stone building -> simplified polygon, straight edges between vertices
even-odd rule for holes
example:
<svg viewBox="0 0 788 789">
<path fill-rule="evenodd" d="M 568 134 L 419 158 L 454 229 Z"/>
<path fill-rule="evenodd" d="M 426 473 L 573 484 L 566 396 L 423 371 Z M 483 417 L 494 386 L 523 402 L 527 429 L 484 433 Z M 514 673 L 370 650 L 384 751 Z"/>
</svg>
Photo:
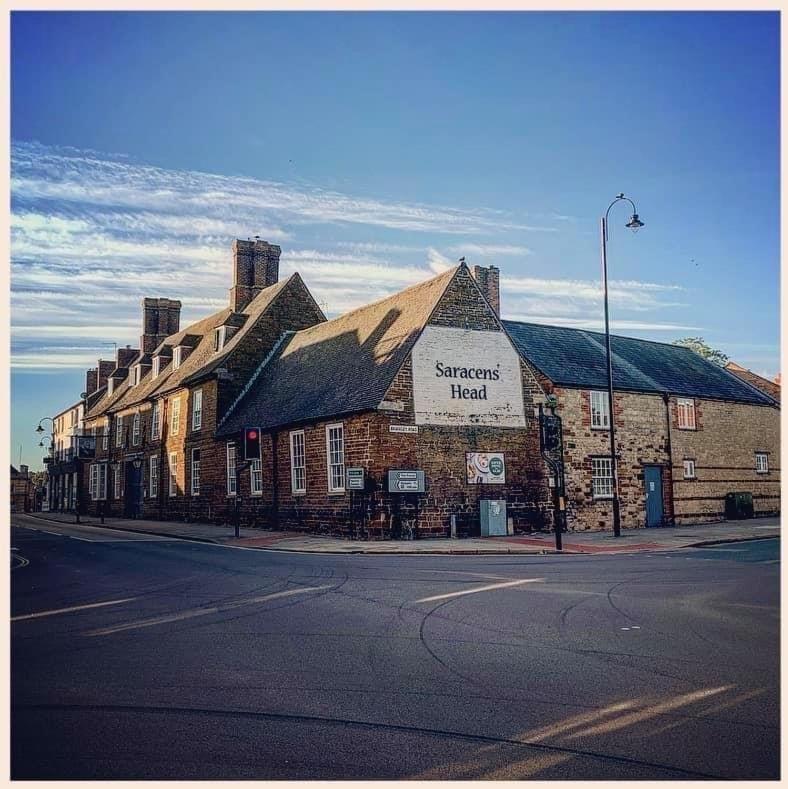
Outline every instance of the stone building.
<svg viewBox="0 0 788 789">
<path fill-rule="evenodd" d="M 734 362 L 730 361 L 725 364 L 725 369 L 744 381 L 768 395 L 772 399 L 779 403 L 781 387 L 779 373 L 773 381 L 765 378 Z"/>
<path fill-rule="evenodd" d="M 612 336 L 615 429 L 622 528 L 714 521 L 724 518 L 727 493 L 751 492 L 756 516 L 779 513 L 780 467 L 779 439 L 780 417 L 777 401 L 687 348 L 650 341 Z M 611 528 L 612 475 L 610 453 L 605 335 L 596 332 L 504 320 L 505 327 L 546 393 L 556 395 L 563 423 L 565 480 L 569 529 L 592 530 Z"/>
<path fill-rule="evenodd" d="M 12 464 L 10 467 L 10 510 L 12 513 L 17 512 L 28 512 L 34 510 L 35 496 L 34 484 L 27 465 L 21 465 L 17 470 Z"/>
</svg>

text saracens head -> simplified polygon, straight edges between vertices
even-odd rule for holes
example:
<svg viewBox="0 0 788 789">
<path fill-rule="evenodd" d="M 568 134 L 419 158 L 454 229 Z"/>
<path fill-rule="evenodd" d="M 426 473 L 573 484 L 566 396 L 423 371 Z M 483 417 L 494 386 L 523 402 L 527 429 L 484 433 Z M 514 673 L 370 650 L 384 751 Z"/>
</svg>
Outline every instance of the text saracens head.
<svg viewBox="0 0 788 789">
<path fill-rule="evenodd" d="M 500 377 L 500 364 L 496 365 L 496 369 L 475 367 L 445 366 L 438 360 L 435 365 L 436 377 L 441 378 L 447 378 L 498 381 Z M 451 399 L 487 400 L 487 389 L 486 384 L 479 387 L 464 387 L 458 384 L 451 384 Z"/>
</svg>

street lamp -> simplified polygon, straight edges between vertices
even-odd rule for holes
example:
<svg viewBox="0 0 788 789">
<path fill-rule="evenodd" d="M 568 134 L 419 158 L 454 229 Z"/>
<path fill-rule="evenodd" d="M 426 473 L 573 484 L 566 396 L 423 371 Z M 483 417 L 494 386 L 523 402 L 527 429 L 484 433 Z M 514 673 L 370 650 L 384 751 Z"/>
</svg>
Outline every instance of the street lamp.
<svg viewBox="0 0 788 789">
<path fill-rule="evenodd" d="M 614 412 L 614 398 L 611 343 L 609 325 L 607 258 L 608 218 L 611 208 L 620 201 L 628 201 L 632 208 L 632 216 L 626 226 L 635 232 L 644 226 L 638 215 L 634 202 L 621 192 L 609 205 L 605 214 L 601 219 L 601 240 L 604 292 L 604 310 L 608 389 L 608 405 L 611 467 L 613 478 L 613 496 L 612 500 L 613 514 L 613 531 L 614 537 L 620 537 L 621 533 L 617 465 L 615 447 Z"/>
<path fill-rule="evenodd" d="M 49 451 L 50 463 L 54 464 L 55 460 L 54 447 L 54 434 L 55 420 L 51 417 L 44 417 L 39 420 L 38 426 L 35 430 L 41 439 L 39 446 L 41 447 L 45 446 L 43 433 L 47 432 L 41 423 L 48 420 L 52 423 L 51 429 Z M 50 468 L 47 468 L 47 483 L 49 503 L 50 510 L 54 504 L 53 495 L 53 480 Z"/>
</svg>

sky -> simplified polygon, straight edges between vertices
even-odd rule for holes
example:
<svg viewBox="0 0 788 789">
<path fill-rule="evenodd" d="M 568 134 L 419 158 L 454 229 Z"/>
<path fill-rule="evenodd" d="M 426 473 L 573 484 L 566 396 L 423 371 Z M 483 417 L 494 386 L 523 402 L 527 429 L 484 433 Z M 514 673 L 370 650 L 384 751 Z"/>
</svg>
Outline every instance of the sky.
<svg viewBox="0 0 788 789">
<path fill-rule="evenodd" d="M 231 279 L 231 241 L 257 235 L 282 247 L 281 276 L 298 270 L 329 318 L 423 280 L 466 258 L 467 263 L 500 267 L 503 318 L 596 329 L 603 328 L 599 218 L 620 191 L 633 200 L 645 225 L 637 234 L 627 230 L 628 204 L 611 209 L 608 255 L 612 331 L 666 342 L 697 335 L 744 366 L 772 378 L 779 370 L 779 15 L 775 12 L 220 13 L 14 12 L 11 27 L 11 460 L 42 468 L 36 425 L 79 399 L 87 368 L 113 357 L 116 345 L 139 345 L 142 297 L 161 296 L 182 300 L 181 326 L 226 306 Z"/>
</svg>

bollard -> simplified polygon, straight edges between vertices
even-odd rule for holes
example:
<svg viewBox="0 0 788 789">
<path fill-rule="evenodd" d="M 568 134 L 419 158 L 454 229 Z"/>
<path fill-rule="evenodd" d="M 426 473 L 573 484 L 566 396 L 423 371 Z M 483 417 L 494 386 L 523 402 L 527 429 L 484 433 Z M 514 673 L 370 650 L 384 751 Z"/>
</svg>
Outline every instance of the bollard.
<svg viewBox="0 0 788 789">
<path fill-rule="evenodd" d="M 457 539 L 457 531 L 456 514 L 451 514 L 450 519 L 450 535 L 452 539 Z"/>
</svg>

